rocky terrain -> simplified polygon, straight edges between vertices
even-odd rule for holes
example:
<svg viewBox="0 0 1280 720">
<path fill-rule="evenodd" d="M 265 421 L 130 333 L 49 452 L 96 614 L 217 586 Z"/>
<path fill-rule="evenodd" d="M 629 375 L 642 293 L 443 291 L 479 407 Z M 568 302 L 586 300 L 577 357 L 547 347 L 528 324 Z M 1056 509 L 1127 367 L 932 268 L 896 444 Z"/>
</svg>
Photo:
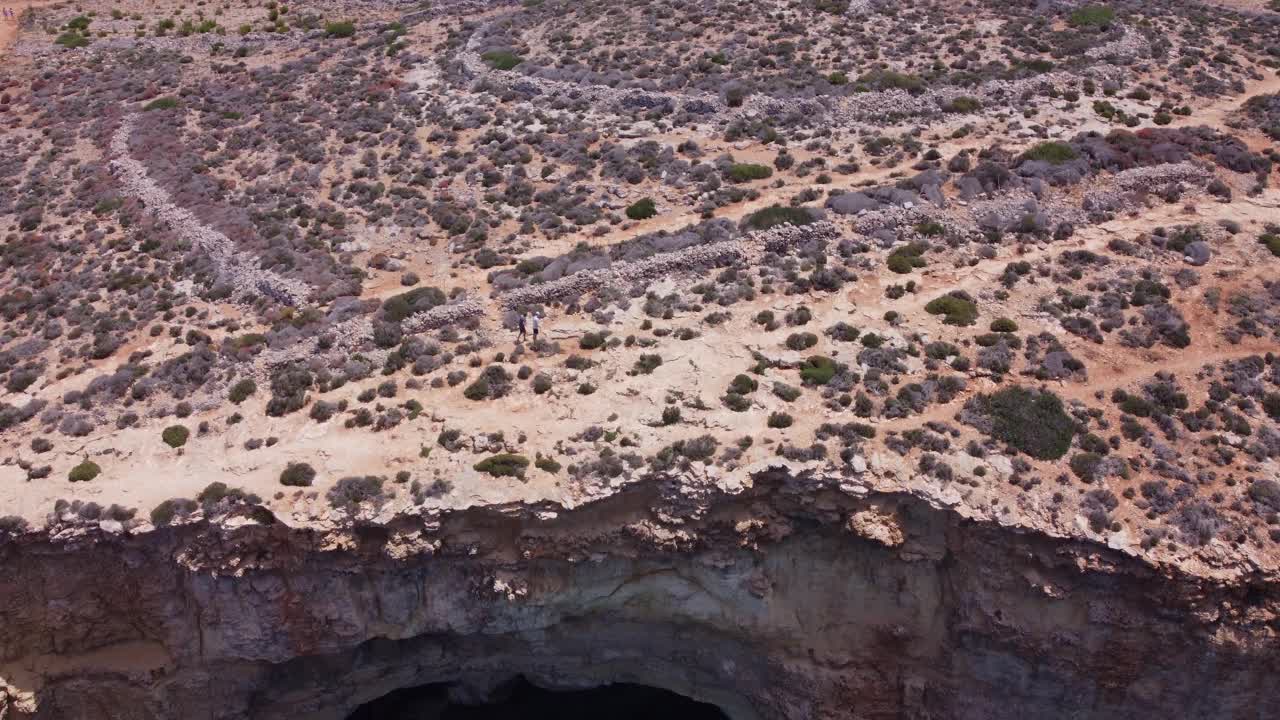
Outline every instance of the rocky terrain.
<svg viewBox="0 0 1280 720">
<path fill-rule="evenodd" d="M 456 704 L 485 704 L 512 692 L 514 678 L 555 691 L 629 684 L 659 688 L 714 706 L 728 718 L 1267 717 L 1280 696 L 1269 676 L 1280 649 L 1280 73 L 1280 7 L 1265 2 L 849 0 L 589 2 L 155 2 L 21 3 L 0 48 L 0 550 L 0 718 L 368 718 L 400 690 L 439 684 Z M 424 704 L 405 717 L 440 717 Z"/>
</svg>

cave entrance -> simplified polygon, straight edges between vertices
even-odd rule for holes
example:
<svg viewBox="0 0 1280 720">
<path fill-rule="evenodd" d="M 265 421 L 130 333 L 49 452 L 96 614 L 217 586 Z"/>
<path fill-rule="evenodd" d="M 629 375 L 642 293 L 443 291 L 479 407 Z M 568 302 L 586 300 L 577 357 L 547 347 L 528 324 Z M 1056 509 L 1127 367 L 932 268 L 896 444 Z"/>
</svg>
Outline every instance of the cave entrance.
<svg viewBox="0 0 1280 720">
<path fill-rule="evenodd" d="M 398 690 L 357 708 L 346 720 L 530 720 L 538 718 L 554 718 L 558 720 L 706 720 L 727 720 L 727 716 L 716 706 L 700 702 L 667 690 L 643 685 L 622 683 L 581 690 L 556 691 L 537 687 L 521 676 L 514 679 L 485 704 L 463 704 L 450 699 L 449 684 L 434 684 Z"/>
</svg>

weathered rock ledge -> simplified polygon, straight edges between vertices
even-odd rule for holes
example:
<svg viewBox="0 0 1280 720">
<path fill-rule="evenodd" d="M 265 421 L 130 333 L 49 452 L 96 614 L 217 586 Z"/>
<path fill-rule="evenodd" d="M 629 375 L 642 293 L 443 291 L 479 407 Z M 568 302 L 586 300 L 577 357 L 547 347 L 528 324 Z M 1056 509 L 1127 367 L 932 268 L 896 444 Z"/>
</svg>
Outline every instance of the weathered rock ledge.
<svg viewBox="0 0 1280 720">
<path fill-rule="evenodd" d="M 328 532 L 242 518 L 161 529 L 133 537 L 94 531 L 65 540 L 34 533 L 0 542 L 0 718 L 343 718 L 354 708 L 395 689 L 432 682 L 457 682 L 457 692 L 475 696 L 518 673 L 548 687 L 579 687 L 625 681 L 662 687 L 718 705 L 735 718 L 1020 717 L 1261 717 L 1280 697 L 1270 675 L 1280 654 L 1275 634 L 1280 584 L 1263 575 L 1218 581 L 1151 564 L 1101 545 L 975 520 L 902 492 L 845 493 L 774 469 L 757 473 L 751 487 L 734 494 L 675 480 L 642 484 L 573 510 L 544 506 L 488 507 Z"/>
</svg>

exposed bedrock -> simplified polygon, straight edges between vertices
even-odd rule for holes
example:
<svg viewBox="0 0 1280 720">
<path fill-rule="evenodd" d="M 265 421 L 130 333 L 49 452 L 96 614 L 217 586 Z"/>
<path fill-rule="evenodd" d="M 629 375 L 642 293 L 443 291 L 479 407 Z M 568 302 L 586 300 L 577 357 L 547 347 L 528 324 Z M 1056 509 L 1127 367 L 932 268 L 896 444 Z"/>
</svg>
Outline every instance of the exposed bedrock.
<svg viewBox="0 0 1280 720">
<path fill-rule="evenodd" d="M 753 490 L 712 500 L 702 514 L 677 526 L 658 492 L 636 490 L 549 518 L 546 507 L 462 512 L 425 525 L 367 528 L 351 536 L 251 524 L 228 530 L 197 524 L 130 538 L 87 536 L 71 542 L 27 538 L 0 545 L 5 576 L 0 598 L 0 718 L 344 718 L 354 708 L 396 689 L 452 681 L 455 695 L 476 700 L 519 673 L 543 687 L 562 689 L 626 682 L 665 688 L 719 706 L 732 718 L 1056 718 L 1173 717 L 1262 718 L 1277 704 L 1274 578 L 1225 585 L 1150 566 L 1101 546 L 975 522 L 907 495 L 873 493 L 861 498 L 821 488 L 800 492 L 789 475 L 758 476 Z"/>
</svg>

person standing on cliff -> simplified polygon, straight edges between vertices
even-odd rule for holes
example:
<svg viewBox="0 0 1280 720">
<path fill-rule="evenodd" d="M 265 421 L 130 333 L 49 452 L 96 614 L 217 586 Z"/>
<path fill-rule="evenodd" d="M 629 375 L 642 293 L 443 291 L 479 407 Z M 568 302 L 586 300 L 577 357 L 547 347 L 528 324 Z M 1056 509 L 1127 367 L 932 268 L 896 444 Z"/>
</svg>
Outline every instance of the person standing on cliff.
<svg viewBox="0 0 1280 720">
<path fill-rule="evenodd" d="M 540 330 L 540 314 L 535 311 L 532 315 L 532 333 L 534 342 L 537 342 Z"/>
<path fill-rule="evenodd" d="M 518 333 L 516 342 L 519 343 L 527 338 L 526 329 L 526 314 L 520 313 L 518 320 Z"/>
</svg>

